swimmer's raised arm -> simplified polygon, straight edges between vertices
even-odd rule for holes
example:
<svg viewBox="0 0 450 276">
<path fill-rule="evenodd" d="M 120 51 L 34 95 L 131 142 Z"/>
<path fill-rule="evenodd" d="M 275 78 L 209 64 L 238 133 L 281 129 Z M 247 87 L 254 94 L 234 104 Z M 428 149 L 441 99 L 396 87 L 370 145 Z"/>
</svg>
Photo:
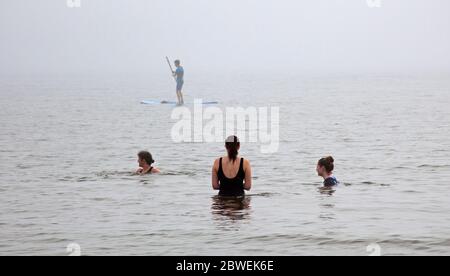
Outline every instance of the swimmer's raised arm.
<svg viewBox="0 0 450 276">
<path fill-rule="evenodd" d="M 244 163 L 245 179 L 244 188 L 245 190 L 250 191 L 252 187 L 252 170 L 250 162 L 246 159 L 245 158 Z"/>
<path fill-rule="evenodd" d="M 218 159 L 216 160 L 215 161 L 212 170 L 212 186 L 214 190 L 218 190 L 220 189 L 220 185 L 218 176 L 219 164 L 219 159 Z"/>
</svg>

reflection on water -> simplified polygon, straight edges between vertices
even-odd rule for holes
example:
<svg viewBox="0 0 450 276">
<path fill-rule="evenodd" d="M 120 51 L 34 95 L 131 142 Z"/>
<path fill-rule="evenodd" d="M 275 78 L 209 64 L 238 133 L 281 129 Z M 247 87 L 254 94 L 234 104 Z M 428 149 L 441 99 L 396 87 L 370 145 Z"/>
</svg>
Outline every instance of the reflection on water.
<svg viewBox="0 0 450 276">
<path fill-rule="evenodd" d="M 229 223 L 230 222 L 235 222 L 249 220 L 251 211 L 251 197 L 224 197 L 216 196 L 212 198 L 212 208 L 211 206 L 213 216 L 216 221 Z"/>
<path fill-rule="evenodd" d="M 320 194 L 325 195 L 327 195 L 332 196 L 336 191 L 336 189 L 331 187 L 320 187 L 318 190 Z"/>
<path fill-rule="evenodd" d="M 336 219 L 336 215 L 335 204 L 330 202 L 331 199 L 336 190 L 335 188 L 327 187 L 322 187 L 317 190 L 319 190 L 319 194 L 318 196 L 321 203 L 319 205 L 320 212 L 318 216 L 320 220 L 325 221 L 335 220 Z"/>
</svg>

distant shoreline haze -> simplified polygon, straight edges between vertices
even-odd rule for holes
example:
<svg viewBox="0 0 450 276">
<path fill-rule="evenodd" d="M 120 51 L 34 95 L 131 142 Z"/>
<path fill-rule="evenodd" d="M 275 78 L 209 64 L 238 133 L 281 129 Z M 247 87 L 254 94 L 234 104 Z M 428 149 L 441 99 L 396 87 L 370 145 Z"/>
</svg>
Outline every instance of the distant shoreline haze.
<svg viewBox="0 0 450 276">
<path fill-rule="evenodd" d="M 365 0 L 339 1 L 321 0 L 317 1 L 299 0 L 272 1 L 250 0 L 209 1 L 205 0 L 188 1 L 140 0 L 132 1 L 82 0 L 80 8 L 68 8 L 65 1 L 51 1 L 2 0 L 0 4 L 0 75 L 17 74 L 155 74 L 168 73 L 164 58 L 181 59 L 186 68 L 187 81 L 194 73 L 203 74 L 210 71 L 218 75 L 236 72 L 258 72 L 294 74 L 403 74 L 450 73 L 450 57 L 449 18 L 450 2 L 446 0 L 409 0 L 383 1 L 380 8 L 370 8 Z"/>
</svg>

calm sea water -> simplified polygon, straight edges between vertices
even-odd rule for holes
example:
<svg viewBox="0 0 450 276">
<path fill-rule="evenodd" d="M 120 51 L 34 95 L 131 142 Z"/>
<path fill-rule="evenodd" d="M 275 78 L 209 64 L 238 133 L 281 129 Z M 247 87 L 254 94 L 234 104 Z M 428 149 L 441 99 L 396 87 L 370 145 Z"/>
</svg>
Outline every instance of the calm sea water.
<svg viewBox="0 0 450 276">
<path fill-rule="evenodd" d="M 3 77 L 0 84 L 0 255 L 67 255 L 66 248 L 69 243 L 77 243 L 84 255 L 368 255 L 367 246 L 377 243 L 383 255 L 426 255 L 450 254 L 450 204 L 449 198 L 450 160 L 450 77 L 349 77 L 322 77 L 242 75 L 238 76 L 190 76 L 186 83 L 186 97 L 220 101 L 222 106 L 262 107 L 271 105 L 280 107 L 280 149 L 274 154 L 262 154 L 259 144 L 243 144 L 241 153 L 253 163 L 254 188 L 244 202 L 226 202 L 218 200 L 210 187 L 210 171 L 214 159 L 224 154 L 222 143 L 172 143 L 170 132 L 174 122 L 170 117 L 173 107 L 140 105 L 142 99 L 172 99 L 173 84 L 168 76 L 142 78 L 132 77 L 89 78 L 77 77 L 42 78 L 32 77 Z M 331 154 L 336 158 L 336 174 L 342 184 L 332 196 L 317 192 L 322 180 L 315 175 L 315 164 L 320 157 Z M 136 168 L 136 153 L 144 148 L 150 150 L 164 174 L 141 177 L 130 175 Z"/>
</svg>

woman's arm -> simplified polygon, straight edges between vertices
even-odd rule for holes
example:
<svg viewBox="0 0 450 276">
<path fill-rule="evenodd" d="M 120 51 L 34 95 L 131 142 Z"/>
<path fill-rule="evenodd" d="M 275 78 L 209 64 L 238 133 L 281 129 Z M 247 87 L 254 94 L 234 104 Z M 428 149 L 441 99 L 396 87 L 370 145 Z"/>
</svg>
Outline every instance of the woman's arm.
<svg viewBox="0 0 450 276">
<path fill-rule="evenodd" d="M 244 162 L 245 178 L 244 189 L 248 191 L 250 191 L 252 187 L 252 170 L 250 162 L 246 159 L 245 158 Z"/>
<path fill-rule="evenodd" d="M 216 160 L 213 166 L 212 173 L 212 186 L 214 190 L 218 190 L 220 189 L 220 185 L 218 177 L 219 161 L 220 160 Z"/>
</svg>

